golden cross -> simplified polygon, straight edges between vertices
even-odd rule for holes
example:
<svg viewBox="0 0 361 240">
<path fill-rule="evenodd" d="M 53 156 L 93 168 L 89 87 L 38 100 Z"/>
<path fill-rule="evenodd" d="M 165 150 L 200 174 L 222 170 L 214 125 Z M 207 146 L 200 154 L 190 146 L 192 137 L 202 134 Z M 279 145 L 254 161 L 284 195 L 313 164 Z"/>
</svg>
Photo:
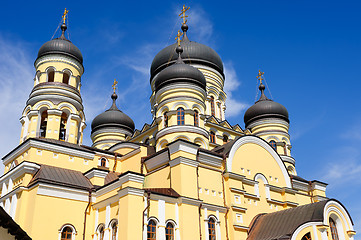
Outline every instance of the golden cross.
<svg viewBox="0 0 361 240">
<path fill-rule="evenodd" d="M 176 38 L 175 38 L 177 41 L 179 47 L 180 45 L 180 37 L 184 34 L 182 33 L 178 30 L 178 33 Z"/>
<path fill-rule="evenodd" d="M 260 82 L 261 85 L 262 83 L 264 72 L 260 72 L 262 71 L 260 69 L 259 72 L 257 76 L 257 78 Z"/>
<path fill-rule="evenodd" d="M 64 12 L 62 16 L 63 22 L 65 24 L 67 13 L 68 15 L 68 10 L 65 8 Z"/>
<path fill-rule="evenodd" d="M 184 4 L 180 14 L 179 15 L 183 20 L 184 25 L 187 21 L 186 18 L 189 17 L 185 15 L 186 11 L 187 11 L 191 8 L 190 7 L 186 7 Z"/>
<path fill-rule="evenodd" d="M 119 83 L 115 80 L 117 79 L 114 79 L 114 82 L 112 86 L 114 93 L 115 93 L 117 83 Z"/>
</svg>

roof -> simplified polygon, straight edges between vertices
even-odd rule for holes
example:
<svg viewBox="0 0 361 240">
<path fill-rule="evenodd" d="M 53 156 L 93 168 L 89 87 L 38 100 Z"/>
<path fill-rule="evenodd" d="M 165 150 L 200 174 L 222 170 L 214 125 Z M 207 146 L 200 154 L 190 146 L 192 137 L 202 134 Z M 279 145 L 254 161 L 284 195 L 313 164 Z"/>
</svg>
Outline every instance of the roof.
<svg viewBox="0 0 361 240">
<path fill-rule="evenodd" d="M 143 189 L 147 192 L 158 194 L 166 196 L 175 197 L 177 198 L 181 196 L 181 195 L 178 194 L 174 189 L 170 188 L 146 188 L 148 189 Z"/>
<path fill-rule="evenodd" d="M 84 176 L 81 172 L 73 170 L 62 168 L 46 165 L 41 165 L 41 166 L 37 173 L 33 177 L 29 184 L 29 186 L 33 185 L 39 182 L 43 182 L 58 185 L 87 190 L 93 189 L 93 186 L 89 180 L 89 179 Z"/>
<path fill-rule="evenodd" d="M 31 239 L 28 235 L 6 212 L 1 206 L 0 208 L 0 226 L 8 230 L 8 233 L 15 237 L 15 239 L 20 240 L 31 240 Z"/>
<path fill-rule="evenodd" d="M 252 221 L 250 226 L 249 235 L 247 240 L 270 240 L 291 239 L 292 235 L 297 228 L 301 225 L 307 222 L 316 221 L 323 221 L 323 211 L 326 204 L 329 200 L 325 200 L 319 202 L 308 204 L 285 210 L 266 214 L 260 214 L 255 217 Z"/>
</svg>

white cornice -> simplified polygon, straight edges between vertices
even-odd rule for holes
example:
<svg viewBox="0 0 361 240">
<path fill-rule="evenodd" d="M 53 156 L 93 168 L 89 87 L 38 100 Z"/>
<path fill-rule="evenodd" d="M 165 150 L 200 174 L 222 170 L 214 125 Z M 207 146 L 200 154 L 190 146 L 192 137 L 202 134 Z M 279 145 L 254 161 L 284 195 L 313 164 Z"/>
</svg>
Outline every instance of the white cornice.
<svg viewBox="0 0 361 240">
<path fill-rule="evenodd" d="M 168 144 L 169 152 L 171 155 L 180 151 L 196 155 L 198 150 L 199 146 L 193 143 L 180 140 L 177 140 Z"/>
<path fill-rule="evenodd" d="M 5 181 L 9 180 L 10 177 L 13 181 L 14 180 L 18 178 L 26 173 L 34 174 L 39 168 L 40 170 L 40 165 L 39 165 L 35 163 L 23 161 L 24 162 L 22 162 L 14 168 L 7 172 L 7 173 L 0 177 L 0 185 Z"/>
<path fill-rule="evenodd" d="M 199 134 L 207 138 L 209 137 L 208 133 L 205 129 L 191 125 L 174 125 L 176 126 L 171 126 L 161 129 L 156 135 L 156 139 L 158 139 L 168 134 L 175 133 L 187 132 Z"/>
<path fill-rule="evenodd" d="M 89 192 L 85 190 L 81 190 L 62 186 L 53 185 L 51 184 L 40 183 L 38 184 L 39 186 L 37 192 L 38 195 L 41 195 L 54 197 L 67 199 L 80 201 L 87 202 L 88 202 L 89 198 Z"/>
<path fill-rule="evenodd" d="M 187 158 L 179 156 L 180 157 L 178 157 L 174 159 L 169 162 L 171 168 L 172 167 L 173 167 L 180 164 L 183 164 L 194 167 L 197 167 L 199 163 L 197 161 Z"/>
<path fill-rule="evenodd" d="M 104 187 L 103 187 L 97 191 L 96 192 L 96 196 L 100 196 L 111 191 L 115 189 L 121 188 L 122 184 L 123 184 L 126 182 L 131 181 L 139 183 L 143 183 L 144 181 L 144 176 L 130 172 L 129 172 L 125 174 L 121 176 L 120 176 L 118 180 Z"/>
<path fill-rule="evenodd" d="M 144 162 L 148 172 L 149 172 L 163 165 L 164 165 L 169 162 L 169 154 L 168 150 L 165 150 L 165 151 L 150 158 L 149 158 Z"/>
<path fill-rule="evenodd" d="M 92 170 L 84 174 L 84 176 L 88 178 L 89 179 L 93 178 L 94 177 L 99 177 L 105 179 L 105 178 L 108 174 L 108 171 L 105 171 L 97 169 L 92 169 Z"/>
<path fill-rule="evenodd" d="M 219 156 L 217 156 L 207 153 L 200 151 L 198 153 L 198 159 L 200 163 L 202 163 L 215 167 L 220 168 L 222 166 L 223 158 Z"/>
</svg>

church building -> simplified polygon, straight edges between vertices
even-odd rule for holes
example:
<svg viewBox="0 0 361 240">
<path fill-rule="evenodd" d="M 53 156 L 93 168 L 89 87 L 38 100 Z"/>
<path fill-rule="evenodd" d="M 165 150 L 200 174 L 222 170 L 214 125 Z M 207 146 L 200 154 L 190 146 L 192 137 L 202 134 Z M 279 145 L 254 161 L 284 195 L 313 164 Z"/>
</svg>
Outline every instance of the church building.
<svg viewBox="0 0 361 240">
<path fill-rule="evenodd" d="M 221 57 L 210 47 L 193 41 L 187 24 L 185 12 L 188 8 L 184 7 L 181 13 L 183 21 L 175 43 L 161 50 L 154 58 L 150 68 L 150 87 L 152 91 L 150 98 L 152 121 L 137 130 L 132 119 L 117 106 L 116 82 L 113 86 L 112 103 L 109 109 L 95 117 L 91 123 L 91 146 L 82 145 L 86 125 L 81 93 L 81 82 L 84 71 L 82 52 L 64 36 L 67 29 L 65 11 L 60 36 L 41 45 L 35 61 L 34 84 L 24 109 L 19 115 L 22 126 L 19 145 L 2 158 L 5 170 L 0 179 L 0 205 L 32 240 L 54 239 L 93 240 L 263 240 L 352 240 L 355 233 L 350 215 L 341 202 L 326 197 L 326 183 L 316 180 L 308 181 L 297 174 L 296 161 L 292 156 L 289 115 L 286 107 L 266 97 L 262 71 L 258 73 L 260 97 L 244 114 L 244 129 L 237 124 L 232 126 L 225 118 L 227 93 L 223 90 L 226 78 Z"/>
</svg>

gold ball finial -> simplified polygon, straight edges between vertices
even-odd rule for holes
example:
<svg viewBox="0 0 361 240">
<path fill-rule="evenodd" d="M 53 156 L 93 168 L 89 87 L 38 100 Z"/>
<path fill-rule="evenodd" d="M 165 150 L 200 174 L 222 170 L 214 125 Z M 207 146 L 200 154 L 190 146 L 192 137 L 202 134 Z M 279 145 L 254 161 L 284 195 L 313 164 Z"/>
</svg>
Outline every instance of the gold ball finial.
<svg viewBox="0 0 361 240">
<path fill-rule="evenodd" d="M 116 80 L 115 78 L 112 86 L 114 92 L 115 94 L 117 84 L 118 82 Z"/>
<path fill-rule="evenodd" d="M 261 82 L 265 79 L 263 77 L 264 73 L 263 71 L 262 73 L 260 69 L 259 72 L 257 76 L 257 78 L 260 82 L 261 85 L 263 83 Z"/>
<path fill-rule="evenodd" d="M 175 38 L 177 41 L 179 47 L 180 45 L 180 38 L 183 34 L 183 32 L 181 33 L 178 29 L 178 33 L 176 38 Z"/>
</svg>

